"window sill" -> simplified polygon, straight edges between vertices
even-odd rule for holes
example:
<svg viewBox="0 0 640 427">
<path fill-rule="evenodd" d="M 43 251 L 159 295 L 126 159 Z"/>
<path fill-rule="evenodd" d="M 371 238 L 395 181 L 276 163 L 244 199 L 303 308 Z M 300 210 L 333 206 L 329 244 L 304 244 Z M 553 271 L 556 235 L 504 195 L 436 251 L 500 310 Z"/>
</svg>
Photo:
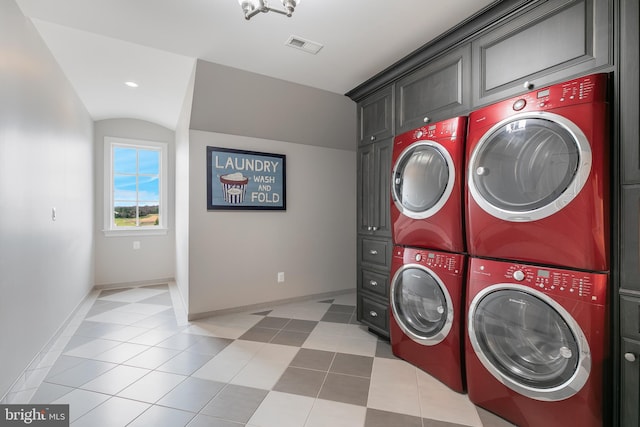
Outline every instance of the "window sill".
<svg viewBox="0 0 640 427">
<path fill-rule="evenodd" d="M 153 229 L 134 229 L 112 230 L 113 229 L 106 230 L 102 230 L 106 238 L 107 237 L 116 237 L 139 236 L 153 236 L 164 235 L 168 234 L 168 228 L 155 228 Z"/>
</svg>

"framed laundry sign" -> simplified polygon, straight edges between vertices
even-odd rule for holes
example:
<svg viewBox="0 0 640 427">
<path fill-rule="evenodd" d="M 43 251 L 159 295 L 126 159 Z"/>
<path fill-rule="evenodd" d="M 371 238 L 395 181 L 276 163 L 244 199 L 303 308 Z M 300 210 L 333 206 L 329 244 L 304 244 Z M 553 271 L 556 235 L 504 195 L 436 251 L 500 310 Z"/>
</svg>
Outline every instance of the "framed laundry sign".
<svg viewBox="0 0 640 427">
<path fill-rule="evenodd" d="M 207 210 L 286 210 L 286 155 L 275 154 L 216 147 L 207 147 Z"/>
</svg>

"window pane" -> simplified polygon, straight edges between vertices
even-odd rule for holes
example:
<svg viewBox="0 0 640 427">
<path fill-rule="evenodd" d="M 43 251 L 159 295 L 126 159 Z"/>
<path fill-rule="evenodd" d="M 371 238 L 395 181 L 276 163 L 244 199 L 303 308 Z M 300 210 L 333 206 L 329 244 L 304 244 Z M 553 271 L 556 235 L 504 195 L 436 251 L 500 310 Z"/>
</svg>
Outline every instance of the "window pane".
<svg viewBox="0 0 640 427">
<path fill-rule="evenodd" d="M 120 175 L 116 175 L 114 178 L 114 200 L 129 200 L 133 201 L 137 200 L 136 183 L 136 176 Z"/>
<path fill-rule="evenodd" d="M 159 201 L 159 181 L 158 177 L 140 176 L 138 184 L 138 196 L 139 200 L 144 200 Z"/>
<path fill-rule="evenodd" d="M 137 150 L 135 148 L 113 147 L 113 167 L 115 173 L 119 173 L 136 174 L 136 154 Z"/>
<path fill-rule="evenodd" d="M 135 203 L 119 202 L 115 202 L 114 213 L 114 223 L 116 227 L 132 227 L 136 226 L 136 213 L 137 211 Z"/>
<path fill-rule="evenodd" d="M 156 175 L 159 174 L 159 151 L 153 150 L 142 150 L 142 149 L 138 151 L 138 174 L 152 174 Z"/>
<path fill-rule="evenodd" d="M 159 225 L 159 207 L 157 204 L 147 203 L 141 202 L 141 206 L 139 208 L 139 216 L 140 214 L 139 223 L 140 226 L 155 226 Z"/>
</svg>

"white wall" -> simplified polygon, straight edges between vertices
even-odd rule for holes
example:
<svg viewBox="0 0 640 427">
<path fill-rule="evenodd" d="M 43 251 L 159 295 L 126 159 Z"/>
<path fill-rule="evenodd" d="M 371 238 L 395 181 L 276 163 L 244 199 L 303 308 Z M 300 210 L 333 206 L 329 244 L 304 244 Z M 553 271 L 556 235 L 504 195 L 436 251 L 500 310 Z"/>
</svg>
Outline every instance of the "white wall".
<svg viewBox="0 0 640 427">
<path fill-rule="evenodd" d="M 187 313 L 189 312 L 188 302 L 189 298 L 189 123 L 191 115 L 191 109 L 193 98 L 195 71 L 195 66 L 189 82 L 176 130 L 175 154 L 176 170 L 176 177 L 175 181 L 176 191 L 175 216 L 176 229 L 175 234 L 176 246 L 175 262 L 176 266 L 175 279 Z"/>
<path fill-rule="evenodd" d="M 38 353 L 93 287 L 93 226 L 94 222 L 93 125 L 92 120 L 31 23 L 22 13 L 13 0 L 0 0 L 0 367 L 0 396 L 4 395 Z M 52 221 L 52 210 L 55 206 L 58 218 Z"/>
<path fill-rule="evenodd" d="M 201 313 L 291 298 L 356 288 L 356 152 L 248 137 L 191 130 L 190 135 L 190 162 L 189 239 L 190 268 L 189 313 L 193 316 Z M 286 155 L 286 211 L 206 211 L 206 149 L 207 145 L 273 153 Z M 285 272 L 285 283 L 277 283 L 277 272 Z"/>
<path fill-rule="evenodd" d="M 153 123 L 135 119 L 109 119 L 95 122 L 95 191 L 98 196 L 95 201 L 95 222 L 96 230 L 95 247 L 96 253 L 95 276 L 95 285 L 102 286 L 156 282 L 173 280 L 175 273 L 175 222 L 174 218 L 175 192 L 175 168 L 174 145 L 175 135 L 173 131 Z M 142 236 L 105 236 L 103 232 L 104 224 L 104 136 L 163 142 L 168 143 L 168 194 L 167 206 L 168 232 L 164 235 Z M 140 249 L 133 250 L 133 241 L 140 241 Z"/>
<path fill-rule="evenodd" d="M 181 147 L 188 148 L 188 177 L 180 178 L 188 183 L 188 207 L 178 206 L 187 217 L 178 228 L 188 227 L 188 235 L 181 243 L 188 242 L 188 312 L 193 318 L 199 314 L 280 300 L 356 288 L 356 104 L 345 96 L 204 61 L 198 59 L 194 76 L 188 142 L 181 138 Z M 206 149 L 208 145 L 286 155 L 287 211 L 206 211 Z M 277 272 L 285 272 L 285 283 L 277 284 Z"/>
</svg>

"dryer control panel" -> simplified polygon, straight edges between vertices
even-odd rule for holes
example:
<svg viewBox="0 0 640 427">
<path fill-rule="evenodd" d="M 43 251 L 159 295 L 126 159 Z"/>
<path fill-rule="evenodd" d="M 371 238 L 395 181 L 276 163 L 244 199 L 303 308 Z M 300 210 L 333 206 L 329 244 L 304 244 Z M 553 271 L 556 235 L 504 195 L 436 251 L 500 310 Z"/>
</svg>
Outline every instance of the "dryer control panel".
<svg viewBox="0 0 640 427">
<path fill-rule="evenodd" d="M 470 279 L 483 281 L 490 285 L 504 282 L 518 284 L 530 287 L 551 296 L 559 296 L 597 304 L 605 304 L 607 299 L 607 274 L 569 270 L 515 263 L 496 261 L 473 259 L 471 264 Z"/>
<path fill-rule="evenodd" d="M 423 140 L 433 140 L 444 139 L 454 141 L 458 140 L 462 141 L 465 135 L 466 123 L 466 117 L 457 117 L 454 118 L 427 125 L 404 133 L 395 138 L 395 144 L 408 144 Z"/>
</svg>

